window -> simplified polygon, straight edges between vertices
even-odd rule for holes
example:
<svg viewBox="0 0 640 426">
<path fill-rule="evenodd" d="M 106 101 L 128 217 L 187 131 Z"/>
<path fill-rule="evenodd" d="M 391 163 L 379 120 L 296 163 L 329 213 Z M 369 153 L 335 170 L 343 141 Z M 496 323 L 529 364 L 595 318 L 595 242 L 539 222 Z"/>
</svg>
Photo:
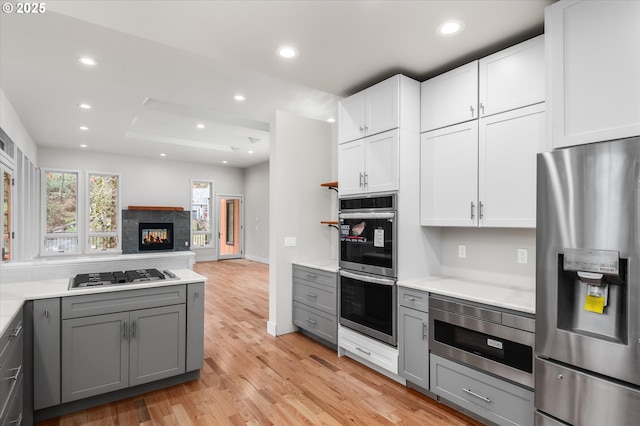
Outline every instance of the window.
<svg viewBox="0 0 640 426">
<path fill-rule="evenodd" d="M 191 190 L 192 194 L 192 210 L 191 231 L 192 237 L 191 248 L 204 247 L 209 247 L 213 245 L 212 232 L 211 203 L 211 197 L 213 185 L 211 181 L 201 181 L 193 180 Z"/>
<path fill-rule="evenodd" d="M 52 171 L 44 172 L 45 202 L 44 254 L 61 253 L 76 253 L 80 251 L 78 245 L 78 172 Z"/>
<path fill-rule="evenodd" d="M 13 207 L 12 203 L 13 187 L 13 179 L 11 173 L 11 171 L 0 164 L 0 170 L 2 178 L 2 191 L 0 194 L 0 206 L 2 206 L 2 215 L 0 218 L 0 222 L 2 230 L 2 241 L 0 242 L 1 252 L 0 262 L 6 262 L 12 260 L 13 238 L 12 228 L 13 230 L 12 217 Z"/>
<path fill-rule="evenodd" d="M 88 182 L 89 216 L 89 230 L 88 234 L 90 251 L 116 249 L 119 247 L 118 241 L 119 217 L 119 210 L 118 199 L 119 187 L 118 183 L 119 179 L 118 175 L 98 174 L 89 174 Z"/>
<path fill-rule="evenodd" d="M 119 176 L 114 174 L 94 173 L 81 174 L 75 171 L 60 171 L 48 170 L 43 173 L 45 222 L 43 255 L 70 253 L 88 253 L 111 250 L 118 250 L 120 246 L 120 237 Z M 82 176 L 86 176 L 86 182 L 81 181 Z"/>
</svg>

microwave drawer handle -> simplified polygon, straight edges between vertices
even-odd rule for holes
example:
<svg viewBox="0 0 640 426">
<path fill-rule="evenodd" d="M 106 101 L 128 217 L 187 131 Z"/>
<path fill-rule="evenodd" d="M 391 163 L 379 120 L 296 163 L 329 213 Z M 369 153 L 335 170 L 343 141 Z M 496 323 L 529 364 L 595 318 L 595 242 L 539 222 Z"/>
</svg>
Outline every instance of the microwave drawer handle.
<svg viewBox="0 0 640 426">
<path fill-rule="evenodd" d="M 492 402 L 490 398 L 483 396 L 472 391 L 470 389 L 462 388 L 463 391 L 469 394 L 486 402 L 490 403 Z"/>
<path fill-rule="evenodd" d="M 358 220 L 363 219 L 393 219 L 395 216 L 395 212 L 363 212 L 359 213 L 340 213 L 339 216 L 340 219 L 354 219 Z"/>
<path fill-rule="evenodd" d="M 383 278 L 373 277 L 351 273 L 340 269 L 340 276 L 360 281 L 365 282 L 376 284 L 389 285 L 394 285 L 396 284 L 395 280 Z"/>
</svg>

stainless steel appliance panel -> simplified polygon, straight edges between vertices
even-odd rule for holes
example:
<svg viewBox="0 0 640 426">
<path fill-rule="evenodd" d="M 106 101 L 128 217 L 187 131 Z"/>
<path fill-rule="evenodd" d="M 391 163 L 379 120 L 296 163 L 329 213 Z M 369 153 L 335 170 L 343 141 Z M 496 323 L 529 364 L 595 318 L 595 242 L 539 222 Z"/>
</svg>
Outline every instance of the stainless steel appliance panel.
<svg viewBox="0 0 640 426">
<path fill-rule="evenodd" d="M 588 426 L 617 425 L 637 425 L 640 420 L 640 392 L 638 388 L 611 381 L 565 366 L 537 358 L 535 367 L 536 381 L 535 402 L 536 408 L 573 425 Z M 536 425 L 547 425 L 541 420 L 551 420 L 536 417 Z M 606 358 L 602 358 L 602 362 L 607 362 Z M 564 424 L 555 422 L 549 424 Z"/>
<path fill-rule="evenodd" d="M 640 137 L 562 149 L 538 155 L 537 243 L 536 346 L 539 356 L 633 384 L 640 385 L 640 252 Z M 585 305 L 591 281 L 595 282 L 595 289 L 606 289 L 598 286 L 599 278 L 606 286 L 608 301 L 601 314 Z M 582 403 L 580 410 L 588 411 L 592 409 L 590 404 Z M 617 256 L 620 264 L 611 260 Z"/>
</svg>

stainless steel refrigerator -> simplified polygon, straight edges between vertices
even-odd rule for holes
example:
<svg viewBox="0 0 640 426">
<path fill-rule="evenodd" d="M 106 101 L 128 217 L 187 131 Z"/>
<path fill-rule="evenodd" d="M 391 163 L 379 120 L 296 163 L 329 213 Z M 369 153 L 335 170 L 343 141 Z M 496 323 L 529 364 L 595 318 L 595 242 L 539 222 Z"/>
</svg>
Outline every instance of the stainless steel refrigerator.
<svg viewBox="0 0 640 426">
<path fill-rule="evenodd" d="M 537 174 L 538 184 L 536 245 L 536 345 L 535 386 L 536 425 L 640 425 L 640 137 L 636 137 L 556 150 L 538 155 Z"/>
</svg>

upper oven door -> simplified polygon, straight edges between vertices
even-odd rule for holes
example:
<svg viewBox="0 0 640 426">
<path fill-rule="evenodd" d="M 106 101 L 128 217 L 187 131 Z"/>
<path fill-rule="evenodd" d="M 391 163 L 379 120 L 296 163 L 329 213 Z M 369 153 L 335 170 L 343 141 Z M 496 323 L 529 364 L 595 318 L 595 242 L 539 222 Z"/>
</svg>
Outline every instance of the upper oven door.
<svg viewBox="0 0 640 426">
<path fill-rule="evenodd" d="M 396 277 L 397 257 L 396 226 L 396 211 L 357 211 L 343 212 L 339 213 L 340 229 L 340 267 L 347 269 L 381 275 L 389 277 Z"/>
</svg>

